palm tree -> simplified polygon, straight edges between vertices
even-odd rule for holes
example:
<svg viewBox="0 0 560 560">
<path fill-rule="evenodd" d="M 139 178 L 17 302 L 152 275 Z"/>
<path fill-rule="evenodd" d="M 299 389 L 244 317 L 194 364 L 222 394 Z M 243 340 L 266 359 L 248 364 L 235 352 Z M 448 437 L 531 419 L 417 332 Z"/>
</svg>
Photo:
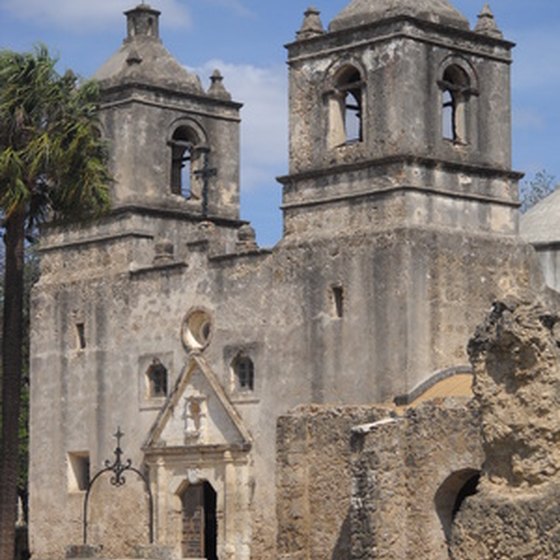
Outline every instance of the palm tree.
<svg viewBox="0 0 560 560">
<path fill-rule="evenodd" d="M 56 62 L 45 47 L 39 46 L 31 53 L 0 52 L 0 217 L 3 222 L 5 250 L 2 362 L 2 446 L 0 456 L 0 559 L 13 559 L 17 500 L 18 450 L 18 423 L 22 377 L 24 255 L 26 239 L 38 223 L 46 219 L 53 221 L 73 221 L 97 216 L 108 208 L 109 198 L 108 190 L 109 180 L 106 168 L 106 152 L 98 132 L 95 119 L 98 88 L 92 81 L 81 84 L 71 71 L 61 76 L 55 69 Z"/>
</svg>

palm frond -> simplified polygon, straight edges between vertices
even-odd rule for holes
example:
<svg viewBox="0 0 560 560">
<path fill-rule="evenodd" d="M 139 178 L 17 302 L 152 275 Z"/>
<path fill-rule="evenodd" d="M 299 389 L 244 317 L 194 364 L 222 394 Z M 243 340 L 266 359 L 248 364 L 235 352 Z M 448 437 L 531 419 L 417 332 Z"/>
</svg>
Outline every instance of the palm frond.
<svg viewBox="0 0 560 560">
<path fill-rule="evenodd" d="M 7 216 L 17 208 L 25 208 L 29 224 L 41 220 L 51 212 L 60 219 L 69 220 L 96 216 L 108 209 L 110 178 L 106 169 L 107 151 L 99 137 L 96 114 L 99 96 L 99 86 L 93 81 L 81 82 L 75 74 L 69 71 L 61 76 L 56 70 L 56 59 L 51 57 L 46 46 L 38 45 L 32 53 L 18 53 L 0 49 L 0 162 L 0 213 Z"/>
</svg>

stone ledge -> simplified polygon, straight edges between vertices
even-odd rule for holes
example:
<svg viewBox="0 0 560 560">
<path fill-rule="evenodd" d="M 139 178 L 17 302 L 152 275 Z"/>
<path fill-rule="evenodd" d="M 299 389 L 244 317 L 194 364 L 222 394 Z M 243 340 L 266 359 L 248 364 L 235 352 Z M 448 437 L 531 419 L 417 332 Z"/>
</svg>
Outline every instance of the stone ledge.
<svg viewBox="0 0 560 560">
<path fill-rule="evenodd" d="M 134 556 L 118 558 L 111 558 L 110 560 L 173 560 L 174 557 L 172 548 L 158 545 L 139 545 L 135 547 Z M 66 560 L 81 560 L 85 559 L 102 560 L 109 560 L 102 555 L 103 547 L 98 545 L 69 545 L 66 550 Z"/>
</svg>

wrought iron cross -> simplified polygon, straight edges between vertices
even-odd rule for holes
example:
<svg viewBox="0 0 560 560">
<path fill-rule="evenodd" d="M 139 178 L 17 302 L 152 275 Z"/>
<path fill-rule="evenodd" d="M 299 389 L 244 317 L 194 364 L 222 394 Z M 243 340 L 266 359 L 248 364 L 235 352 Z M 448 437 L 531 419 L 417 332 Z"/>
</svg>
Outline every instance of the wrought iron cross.
<svg viewBox="0 0 560 560">
<path fill-rule="evenodd" d="M 121 440 L 124 435 L 119 426 L 114 436 L 118 442 L 114 452 L 115 456 L 115 461 L 107 460 L 104 463 L 104 467 L 89 481 L 84 499 L 83 512 L 83 544 L 87 546 L 88 512 L 88 506 L 91 490 L 94 484 L 103 474 L 111 473 L 110 484 L 118 488 L 126 484 L 126 478 L 122 475 L 126 470 L 134 473 L 143 481 L 146 494 L 148 498 L 148 507 L 149 521 L 148 525 L 149 533 L 149 541 L 152 545 L 154 541 L 154 535 L 153 522 L 154 518 L 153 507 L 153 498 L 148 478 L 145 474 L 133 466 L 131 459 L 127 459 L 124 464 L 121 458 L 123 454 L 121 447 Z"/>
<path fill-rule="evenodd" d="M 110 480 L 111 484 L 118 487 L 124 485 L 126 482 L 123 472 L 131 469 L 132 463 L 130 459 L 123 463 L 121 459 L 123 452 L 120 445 L 121 444 L 121 440 L 124 435 L 119 426 L 116 433 L 114 435 L 117 441 L 117 446 L 114 452 L 115 456 L 115 461 L 105 460 L 105 467 L 114 473 Z"/>
<path fill-rule="evenodd" d="M 209 186 L 209 179 L 217 175 L 217 168 L 210 168 L 209 161 L 209 148 L 203 147 L 198 149 L 203 153 L 203 164 L 202 169 L 195 171 L 194 175 L 203 179 L 202 198 L 202 214 L 204 218 L 208 217 Z"/>
</svg>

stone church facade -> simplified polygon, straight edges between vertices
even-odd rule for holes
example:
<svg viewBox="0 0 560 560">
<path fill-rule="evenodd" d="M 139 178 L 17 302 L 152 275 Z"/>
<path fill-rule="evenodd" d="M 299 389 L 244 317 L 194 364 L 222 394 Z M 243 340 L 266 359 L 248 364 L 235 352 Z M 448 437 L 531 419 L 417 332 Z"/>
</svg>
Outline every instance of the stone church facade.
<svg viewBox="0 0 560 560">
<path fill-rule="evenodd" d="M 153 537 L 156 548 L 177 559 L 367 558 L 327 530 L 329 515 L 350 498 L 351 475 L 344 465 L 334 468 L 347 449 L 324 441 L 324 490 L 315 503 L 304 479 L 314 464 L 302 441 L 321 432 L 322 421 L 277 420 L 299 405 L 311 405 L 312 416 L 327 407 L 358 406 L 331 431 L 345 444 L 352 427 L 383 421 L 384 415 L 369 405 L 407 406 L 445 381 L 471 376 L 465 343 L 494 300 L 512 290 L 541 287 L 542 279 L 531 248 L 518 238 L 518 174 L 511 169 L 510 43 L 503 38 L 487 8 L 475 28 L 445 0 L 352 1 L 325 29 L 315 8 L 308 10 L 295 41 L 288 45 L 290 127 L 289 170 L 282 182 L 284 234 L 273 250 L 258 248 L 252 228 L 239 217 L 239 146 L 240 104 L 232 100 L 219 73 L 213 73 L 209 89 L 171 57 L 159 40 L 159 12 L 143 4 L 127 12 L 127 35 L 121 47 L 96 75 L 101 84 L 100 131 L 110 146 L 113 206 L 110 214 L 98 222 L 63 229 L 47 228 L 41 244 L 41 278 L 33 293 L 31 425 L 31 548 L 35 559 L 61 559 L 70 545 L 75 555 L 83 554 L 83 503 L 88 484 L 113 456 L 116 429 L 123 430 L 122 451 L 148 482 L 153 502 Z M 108 558 L 133 557 L 148 541 L 149 509 L 142 477 L 128 471 L 126 484 L 116 489 L 101 477 L 88 496 L 87 550 Z M 474 430 L 464 403 L 441 423 L 446 453 L 424 494 L 427 505 L 442 482 L 461 470 L 466 484 L 483 461 L 480 445 L 454 445 Z M 443 559 L 450 519 L 427 533 L 436 551 Z M 358 478 L 354 480 L 374 502 L 382 497 Z M 317 550 L 309 540 L 312 525 L 326 546 Z M 329 491 L 343 500 L 322 501 Z M 388 445 L 385 458 L 399 455 Z"/>
</svg>

